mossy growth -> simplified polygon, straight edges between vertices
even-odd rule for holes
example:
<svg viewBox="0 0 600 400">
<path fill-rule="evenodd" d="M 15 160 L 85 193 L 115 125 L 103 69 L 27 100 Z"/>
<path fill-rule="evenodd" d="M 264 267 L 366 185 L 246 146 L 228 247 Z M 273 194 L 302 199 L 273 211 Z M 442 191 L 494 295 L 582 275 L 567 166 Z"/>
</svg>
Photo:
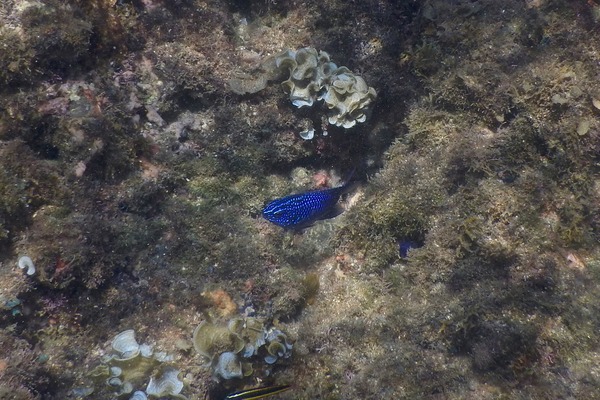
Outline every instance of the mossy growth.
<svg viewBox="0 0 600 400">
<path fill-rule="evenodd" d="M 0 28 L 0 44 L 3 50 L 0 54 L 0 82 L 3 83 L 3 87 L 9 87 L 7 85 L 15 85 L 30 82 L 33 65 L 33 58 L 35 54 L 35 50 L 27 45 L 23 37 L 16 32 L 12 31 L 5 25 Z"/>
<path fill-rule="evenodd" d="M 445 203 L 445 193 L 442 185 L 443 177 L 439 173 L 422 164 L 420 160 L 409 153 L 410 147 L 401 141 L 396 141 L 387 154 L 387 168 L 370 182 L 370 186 L 365 193 L 367 200 L 354 207 L 347 213 L 344 226 L 338 233 L 338 239 L 367 256 L 366 260 L 373 263 L 372 267 L 380 268 L 399 257 L 398 241 L 405 240 L 422 242 L 438 209 Z"/>
<path fill-rule="evenodd" d="M 39 283 L 50 288 L 59 289 L 81 286 L 92 289 L 101 286 L 114 272 L 117 268 L 126 268 L 131 260 L 129 253 L 134 249 L 141 250 L 157 240 L 164 230 L 165 222 L 159 218 L 151 218 L 154 208 L 146 209 L 133 201 L 131 209 L 139 214 L 129 212 L 124 208 L 116 211 L 118 217 L 109 219 L 103 218 L 101 214 L 92 212 L 72 211 L 66 204 L 58 205 L 45 205 L 39 208 L 32 217 L 29 233 L 18 244 L 17 248 L 20 253 L 29 255 L 39 269 L 34 279 Z M 153 193 L 142 186 L 140 196 L 147 196 Z"/>
<path fill-rule="evenodd" d="M 408 62 L 416 74 L 423 77 L 426 77 L 436 72 L 440 67 L 439 58 L 441 51 L 438 44 L 432 41 L 425 41 L 420 44 L 414 46 L 402 55 L 401 58 L 403 63 Z"/>
<path fill-rule="evenodd" d="M 92 32 L 92 25 L 86 20 L 85 16 L 72 6 L 63 4 L 56 7 L 49 5 L 27 7 L 21 17 L 24 28 L 28 33 L 29 43 L 35 50 L 34 62 L 45 70 L 62 73 L 83 58 L 89 49 Z"/>
<path fill-rule="evenodd" d="M 0 82 L 7 83 L 9 87 L 35 83 L 40 78 L 72 77 L 77 73 L 94 66 L 100 55 L 112 54 L 127 47 L 136 47 L 141 40 L 126 30 L 136 25 L 135 15 L 131 6 L 124 4 L 115 5 L 102 0 L 80 1 L 76 0 L 67 2 L 56 0 L 49 0 L 43 2 L 7 3 L 2 11 L 8 23 L 0 28 L 0 41 L 3 51 L 0 57 Z"/>
<path fill-rule="evenodd" d="M 15 235 L 31 222 L 31 218 L 37 209 L 46 204 L 61 204 L 68 201 L 69 197 L 68 192 L 60 175 L 55 165 L 49 162 L 37 159 L 34 154 L 23 142 L 16 140 L 4 144 L 0 150 L 0 185 L 2 196 L 0 196 L 0 243 L 15 237 Z"/>
<path fill-rule="evenodd" d="M 274 288 L 272 309 L 273 316 L 283 321 L 288 321 L 292 319 L 297 318 L 305 307 L 315 302 L 320 287 L 319 276 L 313 272 L 304 273 L 291 268 L 283 268 L 271 277 L 268 281 L 268 285 Z"/>
<path fill-rule="evenodd" d="M 232 182 L 230 178 L 223 179 L 219 177 L 198 176 L 190 182 L 187 188 L 179 190 L 187 190 L 186 196 L 171 198 L 165 206 L 163 215 L 169 222 L 170 234 L 173 238 L 171 254 L 182 264 L 192 266 L 187 273 L 199 276 L 218 278 L 241 279 L 252 275 L 264 263 L 263 254 L 256 249 L 261 248 L 257 242 L 258 234 L 248 211 L 242 211 L 245 206 L 243 200 L 249 193 L 241 193 L 231 186 Z"/>
</svg>

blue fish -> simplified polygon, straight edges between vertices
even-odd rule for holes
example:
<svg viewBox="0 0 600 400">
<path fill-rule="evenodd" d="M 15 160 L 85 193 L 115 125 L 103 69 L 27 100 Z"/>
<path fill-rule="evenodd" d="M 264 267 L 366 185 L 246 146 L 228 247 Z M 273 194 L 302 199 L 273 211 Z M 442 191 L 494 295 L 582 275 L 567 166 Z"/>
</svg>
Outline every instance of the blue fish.
<svg viewBox="0 0 600 400">
<path fill-rule="evenodd" d="M 423 246 L 423 244 L 409 239 L 403 239 L 398 241 L 399 251 L 400 258 L 407 259 L 409 254 L 409 250 L 421 247 Z"/>
<path fill-rule="evenodd" d="M 266 205 L 262 212 L 263 217 L 272 223 L 287 229 L 301 229 L 312 225 L 315 221 L 330 218 L 339 214 L 337 208 L 337 204 L 341 195 L 349 191 L 351 186 L 349 181 L 343 185 L 335 188 L 305 192 L 305 193 L 296 194 L 273 200 Z"/>
</svg>

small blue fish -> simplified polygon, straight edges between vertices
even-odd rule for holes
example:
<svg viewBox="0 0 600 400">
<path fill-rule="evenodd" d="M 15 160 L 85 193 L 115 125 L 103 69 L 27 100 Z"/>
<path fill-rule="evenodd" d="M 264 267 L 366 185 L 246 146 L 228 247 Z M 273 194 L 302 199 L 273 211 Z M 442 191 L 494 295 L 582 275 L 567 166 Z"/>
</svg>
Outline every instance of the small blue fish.
<svg viewBox="0 0 600 400">
<path fill-rule="evenodd" d="M 408 239 L 402 239 L 398 241 L 399 253 L 400 257 L 404 259 L 407 259 L 409 255 L 409 251 L 412 249 L 418 248 L 423 246 L 423 244 L 419 242 Z"/>
<path fill-rule="evenodd" d="M 349 182 L 339 187 L 296 194 L 273 200 L 266 205 L 262 211 L 263 217 L 272 223 L 287 229 L 301 229 L 309 226 L 318 220 L 330 218 L 338 214 L 336 207 L 340 196 L 350 190 L 351 186 Z"/>
</svg>

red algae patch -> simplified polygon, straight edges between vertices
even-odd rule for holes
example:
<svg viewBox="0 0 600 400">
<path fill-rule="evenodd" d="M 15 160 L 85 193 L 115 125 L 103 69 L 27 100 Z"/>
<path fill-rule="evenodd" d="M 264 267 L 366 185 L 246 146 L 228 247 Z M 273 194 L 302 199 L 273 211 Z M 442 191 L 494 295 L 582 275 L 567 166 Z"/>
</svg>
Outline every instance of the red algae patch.
<svg viewBox="0 0 600 400">
<path fill-rule="evenodd" d="M 0 373 L 3 373 L 8 368 L 8 364 L 6 360 L 0 360 Z"/>
<path fill-rule="evenodd" d="M 222 289 L 218 289 L 208 292 L 203 292 L 202 294 L 205 298 L 209 299 L 220 316 L 224 317 L 231 316 L 235 314 L 237 310 L 237 306 L 236 304 L 229 295 L 229 294 Z"/>
</svg>

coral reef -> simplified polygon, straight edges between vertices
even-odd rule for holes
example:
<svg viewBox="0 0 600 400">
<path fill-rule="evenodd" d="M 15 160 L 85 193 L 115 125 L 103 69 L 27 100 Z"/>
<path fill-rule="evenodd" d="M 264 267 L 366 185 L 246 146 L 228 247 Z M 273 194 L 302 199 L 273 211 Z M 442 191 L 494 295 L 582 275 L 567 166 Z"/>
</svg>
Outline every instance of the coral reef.
<svg viewBox="0 0 600 400">
<path fill-rule="evenodd" d="M 279 360 L 290 358 L 293 345 L 288 339 L 286 334 L 280 330 L 273 327 L 267 327 L 264 322 L 259 319 L 252 317 L 242 318 L 236 317 L 223 324 L 216 324 L 206 321 L 201 322 L 193 332 L 193 342 L 195 350 L 203 357 L 210 368 L 215 378 L 227 380 L 249 377 L 256 373 L 263 375 L 263 378 L 272 374 L 270 366 L 274 364 Z"/>
<path fill-rule="evenodd" d="M 346 67 L 339 67 L 331 61 L 328 53 L 311 47 L 306 47 L 295 50 L 286 50 L 276 56 L 268 58 L 261 65 L 263 72 L 256 77 L 242 79 L 238 77 L 233 79 L 229 83 L 233 91 L 240 94 L 257 92 L 265 88 L 267 81 L 281 76 L 285 77 L 281 85 L 295 107 L 310 107 L 317 101 L 321 100 L 329 111 L 327 120 L 329 124 L 345 128 L 352 128 L 358 123 L 365 122 L 371 105 L 377 96 L 374 88 L 368 86 L 363 78 L 355 74 Z M 313 139 L 309 133 L 315 130 L 309 129 L 300 135 L 305 139 Z M 323 129 L 326 136 L 328 130 Z"/>
<path fill-rule="evenodd" d="M 173 361 L 173 357 L 163 352 L 156 352 L 147 344 L 139 344 L 135 338 L 135 331 L 130 329 L 117 334 L 111 342 L 111 354 L 103 356 L 100 364 L 88 372 L 86 385 L 77 387 L 72 394 L 87 393 L 86 395 L 105 396 L 109 394 L 121 398 L 132 396 L 149 395 L 147 396 L 187 399 L 180 394 L 184 385 L 178 378 L 180 371 L 170 366 L 163 364 Z M 153 371 L 158 370 L 162 372 L 157 376 L 152 376 Z M 147 381 L 146 391 L 140 390 Z"/>
<path fill-rule="evenodd" d="M 599 1 L 517 0 L 304 1 L 300 2 L 192 0 L 7 0 L 0 2 L 0 368 L 0 399 L 155 398 L 221 399 L 232 392 L 265 385 L 293 385 L 280 399 L 423 398 L 599 398 L 600 210 L 599 198 L 600 90 L 597 81 L 600 45 L 593 37 L 600 22 Z M 353 169 L 355 189 L 342 201 L 345 213 L 299 232 L 283 232 L 260 217 L 265 203 L 282 195 L 338 186 Z"/>
</svg>

